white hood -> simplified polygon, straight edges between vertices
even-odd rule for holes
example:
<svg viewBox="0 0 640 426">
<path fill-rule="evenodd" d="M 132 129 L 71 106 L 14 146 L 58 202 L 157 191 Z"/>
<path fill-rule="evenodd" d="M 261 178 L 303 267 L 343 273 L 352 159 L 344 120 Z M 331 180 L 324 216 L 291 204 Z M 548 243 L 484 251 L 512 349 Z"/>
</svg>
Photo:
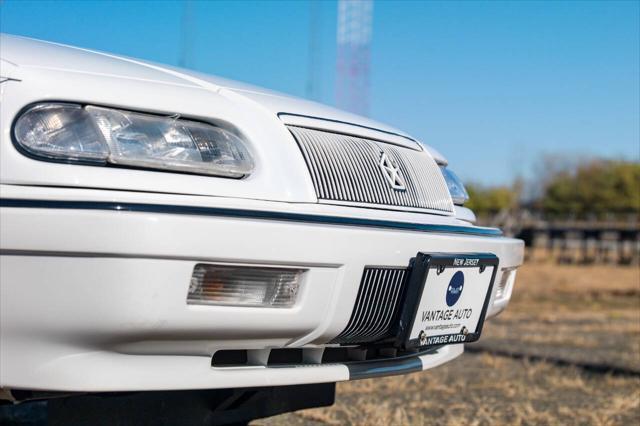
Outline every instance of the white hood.
<svg viewBox="0 0 640 426">
<path fill-rule="evenodd" d="M 240 93 L 261 103 L 276 114 L 283 113 L 294 113 L 351 123 L 361 126 L 378 129 L 387 132 L 408 136 L 398 130 L 366 118 L 317 103 L 293 97 L 256 86 L 180 68 L 143 61 L 137 59 L 21 37 L 2 34 L 0 41 L 0 55 L 2 59 L 20 67 L 55 69 L 73 72 L 115 76 L 132 79 L 152 81 L 170 84 L 193 85 L 216 90 L 224 88 Z M 4 78 L 12 75 L 3 75 Z"/>
<path fill-rule="evenodd" d="M 386 133 L 412 139 L 409 135 L 397 129 L 367 118 L 324 105 L 248 84 L 189 70 L 91 50 L 17 36 L 2 34 L 0 38 L 0 77 L 20 79 L 20 67 L 55 70 L 101 76 L 107 76 L 172 85 L 196 87 L 217 91 L 228 89 L 259 104 L 276 115 L 287 114 L 317 118 L 342 123 L 348 123 L 364 129 L 373 129 Z M 438 163 L 446 163 L 445 158 L 433 148 L 425 146 Z"/>
</svg>

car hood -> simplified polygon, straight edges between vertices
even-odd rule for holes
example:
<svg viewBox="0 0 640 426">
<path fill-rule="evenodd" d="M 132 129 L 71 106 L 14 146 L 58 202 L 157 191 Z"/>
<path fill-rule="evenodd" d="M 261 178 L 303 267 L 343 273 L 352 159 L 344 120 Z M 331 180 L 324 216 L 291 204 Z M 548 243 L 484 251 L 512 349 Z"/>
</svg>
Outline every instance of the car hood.
<svg viewBox="0 0 640 426">
<path fill-rule="evenodd" d="M 318 103 L 298 98 L 252 85 L 181 68 L 141 60 L 123 56 L 18 36 L 4 34 L 0 36 L 0 78 L 9 78 L 20 79 L 20 67 L 57 70 L 75 73 L 79 73 L 123 78 L 133 80 L 149 81 L 165 84 L 198 87 L 214 91 L 230 90 L 259 104 L 276 115 L 290 114 L 355 125 L 361 128 L 371 129 L 412 139 L 409 135 L 397 129 L 379 122 Z M 426 147 L 433 157 L 440 163 L 446 163 L 445 158 L 431 147 Z"/>
</svg>

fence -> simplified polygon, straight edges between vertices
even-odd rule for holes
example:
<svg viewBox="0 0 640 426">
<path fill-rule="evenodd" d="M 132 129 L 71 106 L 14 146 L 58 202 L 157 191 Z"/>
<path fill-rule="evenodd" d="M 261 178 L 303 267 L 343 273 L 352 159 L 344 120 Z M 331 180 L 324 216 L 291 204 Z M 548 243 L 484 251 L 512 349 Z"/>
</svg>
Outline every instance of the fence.
<svg viewBox="0 0 640 426">
<path fill-rule="evenodd" d="M 580 264 L 607 263 L 625 265 L 635 265 L 640 264 L 640 222 L 638 217 L 631 217 L 626 220 L 576 220 L 572 219 L 562 220 L 549 220 L 526 211 L 501 213 L 490 218 L 482 218 L 479 222 L 488 225 L 501 227 L 507 235 L 514 236 L 525 241 L 527 259 L 531 261 L 553 260 L 559 263 Z"/>
</svg>

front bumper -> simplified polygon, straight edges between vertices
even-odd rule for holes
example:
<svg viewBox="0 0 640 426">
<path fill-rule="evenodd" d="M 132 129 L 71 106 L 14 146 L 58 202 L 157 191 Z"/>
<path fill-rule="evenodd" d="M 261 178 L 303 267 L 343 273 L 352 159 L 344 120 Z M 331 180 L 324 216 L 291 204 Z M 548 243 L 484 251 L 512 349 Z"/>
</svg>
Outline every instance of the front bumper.
<svg viewBox="0 0 640 426">
<path fill-rule="evenodd" d="M 417 252 L 485 252 L 497 255 L 500 269 L 516 267 L 522 263 L 523 245 L 518 239 L 449 233 L 445 225 L 421 231 L 307 221 L 198 214 L 193 211 L 124 211 L 68 205 L 61 209 L 50 199 L 45 202 L 6 203 L 0 209 L 0 387 L 65 391 L 114 391 L 213 388 L 283 385 L 347 380 L 351 378 L 400 373 L 431 368 L 461 355 L 463 346 L 450 346 L 391 365 L 360 364 L 357 369 L 343 364 L 279 367 L 254 366 L 215 368 L 210 365 L 213 353 L 222 349 L 249 349 L 260 355 L 267 348 L 293 347 L 318 348 L 341 332 L 349 320 L 364 266 L 405 266 Z M 186 305 L 186 297 L 194 265 L 201 262 L 302 267 L 308 270 L 295 307 L 288 309 L 277 309 Z M 505 307 L 509 300 L 492 301 L 487 316 L 493 316 Z"/>
</svg>

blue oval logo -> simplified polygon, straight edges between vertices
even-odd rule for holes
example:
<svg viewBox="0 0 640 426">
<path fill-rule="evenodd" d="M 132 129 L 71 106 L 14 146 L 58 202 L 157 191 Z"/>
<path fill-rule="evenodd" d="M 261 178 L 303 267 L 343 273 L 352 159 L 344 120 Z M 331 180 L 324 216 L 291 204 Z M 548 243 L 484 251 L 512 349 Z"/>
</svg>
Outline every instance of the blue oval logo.
<svg viewBox="0 0 640 426">
<path fill-rule="evenodd" d="M 456 304 L 460 297 L 462 293 L 464 285 L 464 275 L 462 271 L 457 271 L 453 276 L 450 281 L 447 289 L 446 298 L 446 304 L 450 307 Z"/>
</svg>

